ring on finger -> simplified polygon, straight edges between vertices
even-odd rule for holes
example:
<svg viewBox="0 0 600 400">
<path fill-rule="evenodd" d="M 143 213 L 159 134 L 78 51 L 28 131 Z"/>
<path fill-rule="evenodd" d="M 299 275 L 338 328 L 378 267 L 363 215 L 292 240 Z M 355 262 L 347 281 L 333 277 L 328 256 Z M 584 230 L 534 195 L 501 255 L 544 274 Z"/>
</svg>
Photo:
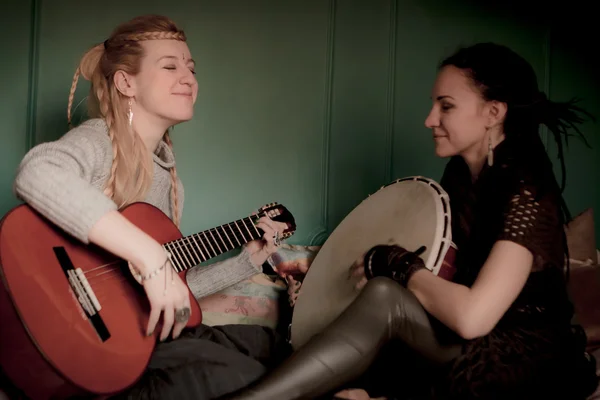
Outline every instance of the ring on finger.
<svg viewBox="0 0 600 400">
<path fill-rule="evenodd" d="M 276 230 L 275 233 L 273 237 L 273 241 L 275 246 L 279 246 L 281 243 L 278 230 L 277 232 Z"/>
<path fill-rule="evenodd" d="M 183 307 L 185 308 L 176 309 L 175 312 L 175 321 L 179 323 L 187 322 L 190 316 L 191 311 L 189 307 Z"/>
</svg>

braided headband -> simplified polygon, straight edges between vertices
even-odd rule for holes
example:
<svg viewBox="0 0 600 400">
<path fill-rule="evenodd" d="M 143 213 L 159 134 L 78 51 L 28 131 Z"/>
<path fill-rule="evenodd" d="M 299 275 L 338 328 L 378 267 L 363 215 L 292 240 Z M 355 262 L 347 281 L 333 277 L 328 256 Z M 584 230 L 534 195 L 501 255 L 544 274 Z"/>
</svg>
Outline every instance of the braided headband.
<svg viewBox="0 0 600 400">
<path fill-rule="evenodd" d="M 170 39 L 186 41 L 186 35 L 182 32 L 145 32 L 135 36 L 138 36 L 137 41 L 149 40 Z M 108 44 L 111 39 L 108 39 L 103 42 L 104 50 L 108 49 Z"/>
</svg>

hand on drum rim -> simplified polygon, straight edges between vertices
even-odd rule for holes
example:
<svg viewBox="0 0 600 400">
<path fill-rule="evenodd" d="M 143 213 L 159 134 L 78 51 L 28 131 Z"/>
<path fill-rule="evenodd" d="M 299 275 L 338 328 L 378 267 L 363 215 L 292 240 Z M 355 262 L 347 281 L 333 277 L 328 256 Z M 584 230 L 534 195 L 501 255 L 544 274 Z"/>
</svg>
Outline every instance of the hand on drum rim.
<svg viewBox="0 0 600 400">
<path fill-rule="evenodd" d="M 364 255 L 356 260 L 350 267 L 348 277 L 349 280 L 354 279 L 358 279 L 358 280 L 355 286 L 355 290 L 361 290 L 366 284 L 368 280 L 365 275 L 364 266 Z"/>
</svg>

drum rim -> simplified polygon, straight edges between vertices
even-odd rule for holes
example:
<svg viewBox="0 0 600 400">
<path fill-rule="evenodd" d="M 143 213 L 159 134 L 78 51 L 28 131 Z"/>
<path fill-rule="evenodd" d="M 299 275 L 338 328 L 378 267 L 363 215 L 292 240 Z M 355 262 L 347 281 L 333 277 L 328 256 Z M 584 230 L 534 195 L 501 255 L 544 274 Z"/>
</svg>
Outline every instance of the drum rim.
<svg viewBox="0 0 600 400">
<path fill-rule="evenodd" d="M 415 175 L 397 179 L 381 187 L 380 190 L 396 183 L 407 181 L 416 181 L 424 183 L 437 192 L 439 201 L 435 201 L 436 210 L 438 215 L 442 215 L 442 229 L 436 232 L 435 234 L 433 247 L 439 249 L 435 257 L 430 257 L 426 265 L 428 269 L 437 275 L 443 264 L 445 255 L 452 244 L 451 213 L 449 195 L 437 181 L 427 177 L 419 175 Z"/>
</svg>

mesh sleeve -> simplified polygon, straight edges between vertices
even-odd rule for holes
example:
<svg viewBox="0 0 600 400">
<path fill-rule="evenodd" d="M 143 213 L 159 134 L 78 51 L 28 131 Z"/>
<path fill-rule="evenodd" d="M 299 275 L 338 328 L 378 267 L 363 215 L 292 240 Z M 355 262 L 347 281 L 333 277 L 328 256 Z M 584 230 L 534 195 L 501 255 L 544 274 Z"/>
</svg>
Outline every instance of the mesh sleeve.
<svg viewBox="0 0 600 400">
<path fill-rule="evenodd" d="M 561 251 L 559 239 L 561 226 L 558 201 L 548 192 L 541 194 L 536 185 L 521 179 L 515 189 L 508 199 L 508 203 L 505 208 L 502 227 L 498 240 L 508 240 L 521 245 L 529 250 L 534 255 L 534 270 L 538 270 L 548 263 L 557 263 L 557 251 Z"/>
</svg>

